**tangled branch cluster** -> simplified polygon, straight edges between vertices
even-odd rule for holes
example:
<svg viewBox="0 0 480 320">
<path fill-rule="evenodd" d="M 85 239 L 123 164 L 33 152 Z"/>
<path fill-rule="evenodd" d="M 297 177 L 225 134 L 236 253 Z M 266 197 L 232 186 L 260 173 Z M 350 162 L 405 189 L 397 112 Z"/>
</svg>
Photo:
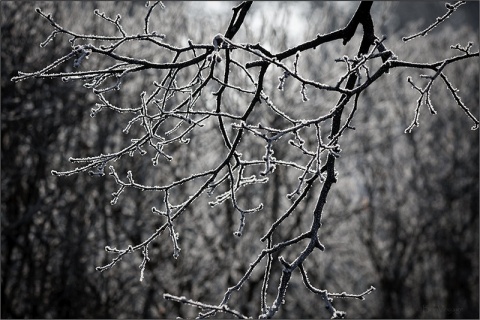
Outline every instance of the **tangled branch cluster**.
<svg viewBox="0 0 480 320">
<path fill-rule="evenodd" d="M 334 162 L 341 155 L 340 140 L 346 129 L 354 129 L 351 123 L 358 108 L 358 96 L 384 75 L 397 68 L 413 68 L 432 71 L 431 75 L 421 75 L 429 81 L 423 88 L 415 84 L 412 78 L 406 79 L 419 94 L 412 124 L 405 131 L 409 132 L 418 125 L 421 108 L 425 104 L 432 113 L 436 112 L 431 102 L 431 90 L 438 77 L 443 80 L 458 105 L 474 122 L 473 130 L 478 128 L 479 122 L 464 104 L 443 71 L 448 65 L 461 60 L 479 56 L 478 52 L 471 52 L 472 44 L 451 46 L 459 54 L 435 63 L 419 63 L 403 61 L 386 47 L 385 38 L 376 36 L 370 10 L 373 2 L 362 2 L 353 16 L 344 28 L 322 35 L 279 53 L 273 53 L 260 44 L 238 43 L 233 41 L 253 2 L 246 1 L 233 8 L 233 15 L 225 32 L 213 36 L 210 44 L 194 44 L 190 39 L 185 47 L 177 47 L 165 42 L 168 36 L 149 30 L 150 15 L 155 7 L 165 7 L 158 1 L 150 6 L 146 15 L 143 34 L 130 35 L 122 26 L 120 15 L 113 19 L 98 11 L 94 12 L 98 17 L 115 26 L 120 35 L 108 36 L 79 34 L 63 28 L 51 16 L 37 8 L 37 12 L 51 23 L 53 31 L 41 46 L 46 46 L 58 33 L 70 36 L 71 52 L 38 71 L 30 73 L 20 73 L 11 80 L 19 81 L 31 78 L 60 78 L 64 81 L 81 80 L 100 100 L 92 110 L 92 117 L 106 108 L 132 116 L 123 131 L 128 134 L 133 125 L 143 128 L 143 135 L 134 138 L 129 145 L 118 151 L 91 157 L 69 158 L 71 162 L 80 166 L 72 170 L 51 172 L 57 176 L 66 176 L 83 172 L 102 177 L 107 166 L 118 187 L 111 202 L 113 206 L 124 191 L 130 188 L 163 193 L 163 208 L 152 207 L 152 211 L 163 219 L 163 224 L 142 242 L 120 249 L 105 246 L 106 251 L 115 255 L 110 264 L 96 268 L 101 271 L 111 268 L 126 255 L 138 251 L 142 252 L 141 281 L 148 260 L 148 246 L 164 232 L 169 232 L 175 258 L 180 255 L 179 236 L 180 227 L 174 221 L 203 194 L 216 195 L 215 200 L 210 202 L 211 207 L 229 200 L 241 218 L 235 236 L 242 236 L 249 215 L 263 210 L 263 203 L 244 209 L 237 200 L 238 191 L 253 184 L 266 184 L 279 165 L 299 172 L 297 188 L 286 195 L 291 201 L 291 205 L 270 227 L 261 240 L 266 245 L 238 282 L 227 290 L 218 305 L 210 305 L 165 293 L 165 299 L 193 305 L 204 310 L 198 317 L 208 317 L 218 312 L 225 312 L 241 318 L 248 317 L 229 306 L 230 296 L 239 290 L 262 261 L 266 263 L 261 296 L 261 318 L 272 318 L 283 303 L 292 274 L 298 270 L 307 289 L 320 296 L 333 317 L 343 317 L 345 313 L 334 308 L 332 301 L 336 298 L 349 298 L 362 299 L 373 291 L 374 286 L 360 294 L 334 293 L 316 288 L 309 279 L 303 262 L 316 250 L 325 250 L 319 238 L 323 208 L 332 185 L 338 180 Z M 170 162 L 173 158 L 165 150 L 168 145 L 175 144 L 189 145 L 189 133 L 213 121 L 223 141 L 225 154 L 221 160 L 206 171 L 193 173 L 179 180 L 164 185 L 147 185 L 138 183 L 130 170 L 124 177 L 116 171 L 112 163 L 127 155 L 151 155 L 152 166 Z M 308 101 L 307 90 L 332 91 L 342 96 L 329 111 L 310 119 L 294 119 L 285 112 L 285 106 L 277 106 L 270 98 L 264 87 L 267 69 L 280 70 L 278 90 L 282 90 L 293 81 L 300 83 L 302 101 Z M 363 26 L 363 37 L 357 54 L 352 57 L 345 56 L 336 60 L 345 66 L 345 70 L 334 84 L 321 83 L 300 74 L 301 53 L 326 43 L 341 40 L 344 45 L 350 41 L 359 25 Z M 129 108 L 118 107 L 109 102 L 106 94 L 120 89 L 127 75 L 148 69 L 167 70 L 166 75 L 141 94 L 138 106 Z M 321 189 L 309 229 L 293 238 L 274 243 L 273 236 L 277 228 L 292 215 L 314 184 L 321 184 Z M 274 261 L 271 256 L 297 243 L 305 243 L 304 249 L 290 262 L 280 256 L 282 272 L 275 300 L 269 305 L 266 294 Z M 171 62 L 163 63 L 122 55 L 119 51 L 131 41 L 147 42 L 172 55 Z M 93 55 L 112 59 L 116 62 L 105 69 L 54 73 L 56 67 L 72 60 L 75 68 L 88 63 L 87 59 Z M 240 151 L 248 146 L 242 145 L 242 137 L 247 135 L 258 137 L 265 145 L 265 155 L 260 159 L 245 158 Z M 306 160 L 306 165 L 275 158 L 274 145 L 285 140 Z M 255 121 L 250 114 L 261 104 L 265 104 L 269 110 L 284 120 L 282 126 L 272 127 Z M 201 181 L 200 187 L 182 203 L 172 197 L 172 190 L 191 181 Z M 236 93 L 248 97 L 248 104 L 236 106 L 235 112 L 225 112 L 224 97 L 230 93 Z M 197 103 L 206 90 L 207 84 L 218 86 L 214 105 L 201 105 Z M 313 149 L 306 146 L 303 136 L 310 134 L 308 130 L 313 130 L 317 143 Z M 194 75 L 183 83 L 179 75 L 187 69 Z M 445 15 L 428 29 L 417 34 L 422 36 L 445 20 Z M 382 64 L 373 71 L 369 62 L 381 58 Z M 237 58 L 240 53 L 248 55 L 250 62 L 242 63 Z M 446 5 L 449 14 L 463 3 Z M 231 77 L 244 78 L 247 84 L 238 85 Z M 352 108 L 343 120 L 344 111 L 351 102 Z M 217 193 L 219 185 L 226 186 L 227 192 Z M 109 42 L 109 45 L 94 45 L 94 41 Z M 322 132 L 328 132 L 328 141 L 324 141 Z M 293 69 L 286 64 L 290 59 L 293 63 Z M 247 177 L 247 169 L 256 173 Z M 414 36 L 403 39 L 408 42 Z"/>
</svg>

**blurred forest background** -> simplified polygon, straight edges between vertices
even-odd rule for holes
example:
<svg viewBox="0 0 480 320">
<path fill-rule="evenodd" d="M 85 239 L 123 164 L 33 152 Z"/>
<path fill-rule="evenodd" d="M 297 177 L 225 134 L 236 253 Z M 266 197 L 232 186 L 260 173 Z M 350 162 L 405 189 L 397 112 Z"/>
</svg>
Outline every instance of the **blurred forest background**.
<svg viewBox="0 0 480 320">
<path fill-rule="evenodd" d="M 52 15 L 61 25 L 80 33 L 113 34 L 115 30 L 92 13 L 97 8 L 113 18 L 119 12 L 126 32 L 141 33 L 147 9 L 142 2 L 52 2 L 1 1 L 1 318 L 155 318 L 194 317 L 198 310 L 162 299 L 165 292 L 217 304 L 226 289 L 238 280 L 258 252 L 260 235 L 289 205 L 284 195 L 299 183 L 280 169 L 271 176 L 272 182 L 244 193 L 245 198 L 262 199 L 268 209 L 250 219 L 243 238 L 233 237 L 238 218 L 227 205 L 209 208 L 207 197 L 177 223 L 182 251 L 178 260 L 172 258 L 171 242 L 164 236 L 153 244 L 143 283 L 139 281 L 140 255 L 129 255 L 111 269 L 99 274 L 95 269 L 113 259 L 103 249 L 105 245 L 122 248 L 142 241 L 162 222 L 150 212 L 160 195 L 128 189 L 116 205 L 111 206 L 111 193 L 117 190 L 111 175 L 100 178 L 84 174 L 56 178 L 49 171 L 74 169 L 67 159 L 71 156 L 91 156 L 115 150 L 123 145 L 125 121 L 111 111 L 100 112 L 95 118 L 89 117 L 96 97 L 78 82 L 42 79 L 28 80 L 15 84 L 10 80 L 19 71 L 34 72 L 69 51 L 68 37 L 58 36 L 45 48 L 38 47 L 51 32 L 51 25 L 34 12 L 35 6 Z M 351 318 L 479 318 L 479 134 L 442 83 L 434 84 L 432 101 L 439 114 L 421 113 L 420 126 L 407 135 L 403 131 L 411 122 L 418 95 L 406 81 L 407 75 L 420 82 L 418 71 L 396 69 L 361 96 L 354 124 L 357 130 L 346 132 L 338 165 L 339 182 L 335 184 L 325 210 L 320 238 L 327 251 L 306 262 L 310 279 L 317 287 L 334 292 L 363 293 L 371 284 L 378 288 L 363 301 L 337 299 L 335 304 Z M 479 2 L 469 2 L 426 37 L 403 43 L 400 38 L 422 30 L 445 12 L 444 2 L 375 2 L 371 10 L 377 34 L 387 36 L 386 44 L 402 61 L 433 62 L 455 54 L 449 45 L 473 43 L 477 51 L 479 39 Z M 359 3 L 355 2 L 255 2 L 234 41 L 262 43 L 275 52 L 346 25 Z M 195 43 L 210 43 L 214 34 L 225 31 L 236 1 L 212 5 L 190 2 L 165 2 L 166 9 L 153 12 L 153 29 L 165 34 L 169 43 L 184 46 L 189 38 Z M 208 130 L 197 140 L 207 146 L 196 150 L 178 148 L 172 168 L 154 175 L 145 162 L 127 158 L 123 165 L 154 182 L 194 171 L 199 158 L 209 160 Z M 308 292 L 297 273 L 289 285 L 286 303 L 276 316 L 283 318 L 316 318 L 329 316 L 317 297 Z M 479 61 L 469 59 L 448 66 L 444 71 L 478 119 L 479 97 Z M 306 56 L 305 68 L 310 78 L 329 82 L 338 80 L 334 59 L 356 52 L 337 44 L 324 45 Z M 111 99 L 112 103 L 125 106 L 138 105 L 140 92 L 150 88 L 156 72 L 141 73 Z M 270 97 L 307 115 L 316 112 L 312 105 L 302 103 L 298 87 L 275 90 L 279 75 L 269 72 Z M 247 315 L 258 309 L 262 274 L 255 273 L 233 300 Z M 319 188 L 315 188 L 290 228 L 279 230 L 284 238 L 299 225 L 309 223 Z M 312 97 L 333 106 L 336 97 L 326 94 Z M 134 47 L 130 50 L 149 57 L 157 54 L 148 48 Z M 103 62 L 92 60 L 92 69 Z M 287 151 L 276 149 L 277 158 Z"/>
</svg>

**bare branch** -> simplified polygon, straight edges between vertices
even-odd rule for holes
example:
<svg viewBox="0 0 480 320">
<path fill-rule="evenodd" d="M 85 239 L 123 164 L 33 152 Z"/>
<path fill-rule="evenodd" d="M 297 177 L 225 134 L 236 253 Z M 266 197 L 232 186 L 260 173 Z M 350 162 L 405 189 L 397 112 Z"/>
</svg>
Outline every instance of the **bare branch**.
<svg viewBox="0 0 480 320">
<path fill-rule="evenodd" d="M 436 27 L 448 18 L 449 18 L 452 13 L 460 6 L 466 3 L 465 1 L 457 1 L 457 2 L 452 5 L 453 4 L 446 3 L 445 5 L 448 10 L 442 17 L 438 17 L 435 22 L 422 31 L 410 36 L 404 37 L 401 39 L 405 42 L 421 36 L 426 36 L 428 33 L 430 31 Z"/>
</svg>

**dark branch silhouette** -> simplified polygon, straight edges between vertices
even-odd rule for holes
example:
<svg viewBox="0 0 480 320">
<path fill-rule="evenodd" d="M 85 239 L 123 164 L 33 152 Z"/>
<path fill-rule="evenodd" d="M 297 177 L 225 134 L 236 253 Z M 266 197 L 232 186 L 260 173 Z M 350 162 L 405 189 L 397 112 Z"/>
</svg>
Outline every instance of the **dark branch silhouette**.
<svg viewBox="0 0 480 320">
<path fill-rule="evenodd" d="M 142 255 L 140 280 L 144 280 L 144 271 L 150 260 L 148 248 L 161 235 L 168 232 L 174 259 L 183 254 L 178 238 L 182 233 L 182 224 L 176 222 L 205 194 L 217 196 L 209 205 L 213 207 L 228 202 L 238 215 L 238 227 L 233 235 L 242 236 L 251 214 L 260 214 L 266 208 L 264 203 L 249 203 L 248 208 L 239 200 L 242 191 L 254 185 L 268 184 L 279 166 L 298 173 L 298 186 L 286 195 L 291 202 L 289 208 L 271 224 L 265 234 L 258 237 L 265 245 L 235 284 L 225 290 L 223 297 L 214 305 L 167 293 L 162 296 L 166 299 L 193 306 L 202 310 L 197 317 L 206 318 L 221 312 L 240 318 L 250 317 L 231 304 L 231 299 L 264 263 L 265 267 L 260 297 L 261 311 L 255 317 L 272 318 L 280 310 L 288 294 L 288 286 L 294 273 L 298 273 L 309 291 L 320 296 L 333 319 L 345 317 L 345 313 L 334 308 L 334 299 L 347 298 L 363 300 L 376 289 L 372 286 L 361 293 L 335 293 L 317 288 L 307 276 L 305 263 L 311 255 L 324 251 L 321 232 L 323 213 L 332 188 L 339 178 L 336 163 L 342 152 L 341 144 L 344 132 L 355 129 L 351 124 L 359 107 L 359 97 L 377 81 L 400 68 L 426 70 L 434 73 L 421 76 L 429 82 L 423 87 L 410 77 L 407 81 L 419 95 L 414 111 L 414 119 L 405 131 L 409 134 L 418 123 L 423 105 L 436 114 L 431 100 L 432 90 L 441 78 L 457 104 L 473 122 L 473 129 L 478 129 L 479 122 L 457 94 L 457 90 L 444 73 L 449 66 L 462 60 L 476 58 L 480 52 L 471 52 L 472 44 L 451 46 L 460 54 L 439 61 L 424 63 L 403 60 L 388 49 L 388 41 L 377 34 L 371 14 L 372 1 L 362 1 L 345 27 L 316 37 L 279 52 L 269 50 L 261 43 L 239 43 L 234 39 L 252 8 L 252 1 L 245 1 L 234 7 L 228 26 L 223 34 L 212 35 L 211 44 L 193 43 L 190 39 L 187 46 L 179 47 L 167 43 L 168 35 L 158 34 L 149 27 L 153 10 L 160 10 L 165 6 L 157 1 L 148 7 L 142 34 L 131 34 L 122 25 L 120 15 L 113 19 L 95 10 L 98 17 L 115 26 L 118 35 L 80 34 L 64 28 L 49 14 L 37 9 L 37 13 L 51 24 L 53 31 L 41 46 L 46 46 L 60 34 L 69 35 L 70 52 L 37 71 L 28 73 L 20 72 L 12 80 L 17 82 L 35 78 L 80 81 L 95 94 L 99 101 L 92 110 L 93 117 L 106 108 L 131 117 L 124 130 L 127 135 L 133 127 L 136 135 L 129 144 L 116 151 L 94 156 L 70 157 L 70 162 L 79 166 L 67 171 L 52 170 L 52 174 L 61 177 L 82 173 L 104 177 L 106 167 L 118 188 L 112 195 L 112 206 L 129 189 L 158 192 L 162 207 L 151 206 L 162 224 L 148 237 L 121 249 L 107 245 L 104 249 L 113 256 L 110 263 L 97 267 L 97 271 L 104 271 L 118 265 L 124 256 L 138 252 Z M 156 184 L 146 184 L 130 170 L 124 175 L 115 169 L 115 163 L 128 155 L 135 157 L 150 154 L 152 166 L 172 166 L 172 157 L 168 151 L 172 145 L 201 152 L 188 142 L 193 131 L 200 134 L 203 127 L 213 127 L 223 144 L 209 146 L 218 156 L 209 168 L 190 173 L 173 181 L 160 181 Z M 272 102 L 265 81 L 273 75 L 269 71 L 274 68 L 281 69 L 279 90 L 294 81 L 301 86 L 302 101 L 309 101 L 307 90 L 330 91 L 340 94 L 338 102 L 325 113 L 319 103 L 317 116 L 308 119 L 294 118 L 285 113 L 290 106 Z M 354 37 L 359 26 L 363 28 L 361 41 L 355 54 L 337 59 L 344 67 L 344 74 L 338 74 L 337 82 L 329 84 L 309 79 L 300 72 L 301 54 L 331 42 L 340 41 L 346 46 Z M 165 70 L 164 77 L 143 91 L 136 107 L 115 106 L 106 96 L 121 89 L 129 75 L 149 70 Z M 310 227 L 289 238 L 276 238 L 280 226 L 290 219 L 316 184 L 321 187 L 313 212 L 296 213 L 312 217 Z M 121 50 L 132 42 L 148 43 L 156 46 L 170 61 L 150 60 L 128 55 Z M 275 158 L 275 146 L 288 142 L 302 161 Z M 261 140 L 265 147 L 264 157 L 254 158 L 243 154 L 252 138 Z M 423 35 L 439 25 L 463 3 L 447 4 L 448 12 L 425 30 L 403 40 L 407 41 Z M 276 125 L 266 124 L 252 116 L 261 107 L 282 119 Z M 112 63 L 95 70 L 76 71 L 94 56 Z M 281 268 L 274 300 L 268 302 L 267 289 L 274 280 L 270 278 L 274 268 Z M 197 103 L 211 87 L 219 89 L 213 92 L 214 104 Z M 187 196 L 179 196 L 184 185 L 194 185 L 197 190 Z M 241 96 L 234 108 L 226 108 L 229 95 Z M 73 63 L 74 71 L 57 71 L 65 63 Z M 303 137 L 314 137 L 315 145 L 306 145 Z M 288 259 L 281 255 L 288 249 L 296 256 Z M 287 59 L 294 59 L 293 68 L 288 66 Z M 240 55 L 247 56 L 247 62 L 242 62 Z"/>
</svg>

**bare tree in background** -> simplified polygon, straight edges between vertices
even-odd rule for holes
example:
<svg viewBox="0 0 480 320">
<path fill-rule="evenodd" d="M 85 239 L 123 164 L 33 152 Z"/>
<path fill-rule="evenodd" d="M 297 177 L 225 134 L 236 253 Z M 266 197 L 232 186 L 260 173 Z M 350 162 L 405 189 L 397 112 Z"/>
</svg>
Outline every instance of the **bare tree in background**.
<svg viewBox="0 0 480 320">
<path fill-rule="evenodd" d="M 472 130 L 477 130 L 479 122 L 463 102 L 454 84 L 449 81 L 445 72 L 452 64 L 479 56 L 479 51 L 472 52 L 473 43 L 455 44 L 442 50 L 453 55 L 438 61 L 424 62 L 405 61 L 389 49 L 388 40 L 377 34 L 371 14 L 372 2 L 361 2 L 353 15 L 343 28 L 326 33 L 276 53 L 261 43 L 236 42 L 235 38 L 252 6 L 252 2 L 243 2 L 233 8 L 233 13 L 226 31 L 211 35 L 209 43 L 197 43 L 187 38 L 183 47 L 169 43 L 169 37 L 151 26 L 151 15 L 165 5 L 159 1 L 149 4 L 140 34 L 124 28 L 121 15 L 112 18 L 97 10 L 94 14 L 116 30 L 109 35 L 80 34 L 63 27 L 49 14 L 37 8 L 38 13 L 52 24 L 53 31 L 41 46 L 45 46 L 62 34 L 69 36 L 71 51 L 40 70 L 29 73 L 21 72 L 11 80 L 16 82 L 33 78 L 61 78 L 64 82 L 81 81 L 99 99 L 90 113 L 93 117 L 109 110 L 118 113 L 124 124 L 122 129 L 130 142 L 112 151 L 107 145 L 101 155 L 70 158 L 76 169 L 51 172 L 58 177 L 84 173 L 97 176 L 111 175 L 117 187 L 112 194 L 112 206 L 121 200 L 123 193 L 141 191 L 140 198 L 148 191 L 153 192 L 150 212 L 138 212 L 138 219 L 145 215 L 156 215 L 159 226 L 140 239 L 131 239 L 131 244 L 121 249 L 110 243 L 104 249 L 114 257 L 109 263 L 96 268 L 100 271 L 109 270 L 130 254 L 140 254 L 140 281 L 148 265 L 152 263 L 149 249 L 162 238 L 170 239 L 174 259 L 196 248 L 182 248 L 182 226 L 188 219 L 210 219 L 195 215 L 196 206 L 205 205 L 205 194 L 209 199 L 208 206 L 221 208 L 229 222 L 236 220 L 234 235 L 240 238 L 249 232 L 249 223 L 257 216 L 277 209 L 280 189 L 268 201 L 261 196 L 262 190 L 282 177 L 298 179 L 296 186 L 290 190 L 281 190 L 289 201 L 288 207 L 262 227 L 263 234 L 250 237 L 262 240 L 263 247 L 251 246 L 257 257 L 250 261 L 240 258 L 242 273 L 215 303 L 208 303 L 180 295 L 164 294 L 164 298 L 201 308 L 200 317 L 210 317 L 221 311 L 242 318 L 253 316 L 272 318 L 288 300 L 288 287 L 294 274 L 298 273 L 307 289 L 321 297 L 332 318 L 344 317 L 346 313 L 334 308 L 334 300 L 342 298 L 363 299 L 374 290 L 373 286 L 355 293 L 335 292 L 320 288 L 307 273 L 307 262 L 326 249 L 321 241 L 322 214 L 332 187 L 338 181 L 337 160 L 349 146 L 340 144 L 346 133 L 354 129 L 353 122 L 360 108 L 377 108 L 361 97 L 379 81 L 388 81 L 387 75 L 404 68 L 426 72 L 418 78 L 409 77 L 406 81 L 418 95 L 418 100 L 410 102 L 411 123 L 406 125 L 405 134 L 410 134 L 420 122 L 422 109 L 437 113 L 432 100 L 440 86 L 446 88 L 459 110 L 472 120 Z M 333 79 L 311 78 L 311 70 L 316 68 L 307 57 L 319 55 L 322 46 L 339 41 L 353 52 L 334 61 L 312 60 L 319 64 L 335 63 Z M 158 82 L 142 84 L 143 91 L 134 105 L 126 106 L 111 102 L 136 73 L 158 74 Z M 254 311 L 232 302 L 236 292 L 244 289 L 260 272 L 259 309 Z M 299 100 L 314 110 L 311 114 L 288 105 L 274 91 L 282 90 L 297 89 Z M 423 36 L 440 25 L 464 3 L 445 4 L 446 12 L 424 30 L 402 40 L 406 42 Z M 128 156 L 144 164 L 143 172 L 120 171 Z M 132 42 L 155 48 L 155 55 L 147 58 L 129 49 Z M 367 223 L 363 238 L 373 256 L 371 224 Z M 329 105 L 321 96 L 327 92 L 335 94 L 337 101 Z M 306 211 L 305 202 L 316 201 L 312 211 Z M 295 233 L 284 237 L 283 230 L 292 226 Z M 310 224 L 295 223 L 308 215 Z M 231 232 L 220 226 L 218 232 Z M 355 33 L 362 26 L 361 38 Z M 166 178 L 152 181 L 151 176 Z"/>
</svg>

